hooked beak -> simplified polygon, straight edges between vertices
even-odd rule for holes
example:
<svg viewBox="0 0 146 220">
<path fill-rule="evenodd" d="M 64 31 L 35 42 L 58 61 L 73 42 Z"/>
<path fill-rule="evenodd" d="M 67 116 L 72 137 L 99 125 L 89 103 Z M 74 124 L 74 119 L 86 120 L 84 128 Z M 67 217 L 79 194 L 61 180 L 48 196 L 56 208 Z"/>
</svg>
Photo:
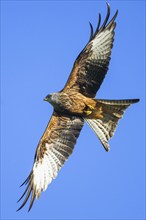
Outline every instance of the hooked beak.
<svg viewBox="0 0 146 220">
<path fill-rule="evenodd" d="M 49 95 L 48 95 L 42 100 L 46 101 L 49 101 L 51 97 L 50 93 Z"/>
<path fill-rule="evenodd" d="M 46 97 L 42 100 L 47 101 L 47 97 Z"/>
</svg>

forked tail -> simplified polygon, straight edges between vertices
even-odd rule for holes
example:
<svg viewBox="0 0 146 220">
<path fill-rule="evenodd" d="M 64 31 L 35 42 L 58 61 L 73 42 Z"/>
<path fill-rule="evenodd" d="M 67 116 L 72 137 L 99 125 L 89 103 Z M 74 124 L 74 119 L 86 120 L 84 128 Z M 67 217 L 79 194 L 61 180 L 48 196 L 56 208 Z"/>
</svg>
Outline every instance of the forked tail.
<svg viewBox="0 0 146 220">
<path fill-rule="evenodd" d="M 108 142 L 110 139 L 114 134 L 116 127 L 118 123 L 119 119 L 121 119 L 124 113 L 124 112 L 130 105 L 139 101 L 139 99 L 128 99 L 126 100 L 96 100 L 98 108 L 98 111 L 100 108 L 100 114 L 103 116 L 99 119 L 89 118 L 84 118 L 85 120 L 93 130 L 98 137 L 104 147 L 106 151 L 109 151 L 110 147 Z"/>
</svg>

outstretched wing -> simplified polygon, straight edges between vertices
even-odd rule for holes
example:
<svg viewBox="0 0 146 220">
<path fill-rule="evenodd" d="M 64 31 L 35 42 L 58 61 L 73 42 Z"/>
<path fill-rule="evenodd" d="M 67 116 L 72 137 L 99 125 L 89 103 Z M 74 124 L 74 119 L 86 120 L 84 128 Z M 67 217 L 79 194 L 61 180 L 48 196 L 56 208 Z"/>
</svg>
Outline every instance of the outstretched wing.
<svg viewBox="0 0 146 220">
<path fill-rule="evenodd" d="M 66 84 L 63 90 L 65 92 L 68 90 L 72 89 L 72 88 L 79 92 L 88 97 L 95 97 L 97 91 L 100 87 L 106 74 L 108 70 L 109 63 L 111 54 L 111 50 L 113 46 L 114 36 L 114 30 L 116 25 L 115 20 L 118 13 L 118 11 L 116 11 L 116 12 L 112 19 L 108 22 L 110 14 L 110 7 L 108 3 L 107 4 L 107 14 L 105 19 L 101 27 L 100 26 L 101 20 L 101 16 L 99 13 L 99 19 L 98 23 L 97 28 L 94 34 L 93 33 L 93 28 L 91 24 L 90 23 L 91 31 L 91 35 L 89 41 L 86 46 L 79 55 L 76 60 L 73 67 L 72 71 Z"/>
<path fill-rule="evenodd" d="M 19 201 L 26 195 L 25 199 L 20 207 L 17 211 L 21 209 L 26 203 L 31 196 L 29 211 L 33 204 L 35 197 L 37 200 L 40 196 L 41 192 L 46 190 L 48 186 L 51 182 L 57 176 L 58 172 L 64 163 L 72 152 L 77 139 L 84 123 L 83 119 L 79 117 L 69 116 L 64 116 L 55 112 L 54 112 L 50 121 L 38 145 L 35 156 L 34 163 L 31 173 L 22 185 L 27 185 L 26 190 L 18 201 Z"/>
</svg>

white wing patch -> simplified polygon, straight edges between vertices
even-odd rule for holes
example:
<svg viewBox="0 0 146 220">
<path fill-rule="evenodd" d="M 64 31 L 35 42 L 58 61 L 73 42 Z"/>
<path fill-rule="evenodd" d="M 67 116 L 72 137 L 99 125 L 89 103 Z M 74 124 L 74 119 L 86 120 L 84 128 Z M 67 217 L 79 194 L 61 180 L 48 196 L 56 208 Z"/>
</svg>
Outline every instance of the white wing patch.
<svg viewBox="0 0 146 220">
<path fill-rule="evenodd" d="M 47 150 L 45 154 L 42 158 L 35 162 L 33 168 L 33 183 L 36 195 L 36 198 L 39 198 L 42 191 L 45 191 L 50 183 L 51 183 L 53 179 L 55 179 L 58 173 L 58 172 L 66 159 L 61 153 L 55 149 L 52 148 L 54 148 L 54 144 L 51 144 L 45 143 Z"/>
<path fill-rule="evenodd" d="M 93 38 L 95 39 L 91 41 L 92 47 L 91 49 L 94 57 L 94 59 L 98 59 L 98 58 L 106 60 L 107 58 L 108 57 L 109 57 L 111 53 L 112 43 L 113 43 L 114 31 L 113 31 L 115 27 L 116 26 L 111 26 L 111 28 L 109 29 L 107 29 L 103 32 L 101 32 L 95 36 L 97 37 Z"/>
</svg>

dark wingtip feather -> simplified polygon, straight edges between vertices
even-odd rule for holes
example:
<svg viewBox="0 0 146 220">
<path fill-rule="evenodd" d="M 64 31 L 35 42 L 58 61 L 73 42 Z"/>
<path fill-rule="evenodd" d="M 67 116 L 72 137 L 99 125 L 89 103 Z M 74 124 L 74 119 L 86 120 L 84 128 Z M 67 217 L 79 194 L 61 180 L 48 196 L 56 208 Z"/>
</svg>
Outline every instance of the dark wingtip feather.
<svg viewBox="0 0 146 220">
<path fill-rule="evenodd" d="M 110 8 L 110 4 L 106 1 L 107 8 L 111 9 Z"/>
<path fill-rule="evenodd" d="M 32 207 L 36 196 L 35 195 L 35 191 L 33 189 L 32 194 L 30 204 L 28 211 L 29 212 L 30 211 Z"/>
<path fill-rule="evenodd" d="M 28 200 L 32 190 L 30 186 L 27 192 L 27 194 L 25 198 L 25 199 L 22 204 L 17 210 L 18 211 L 23 208 L 23 207 L 26 203 Z"/>
<path fill-rule="evenodd" d="M 118 14 L 118 9 L 112 19 L 108 22 L 110 23 L 107 23 L 109 19 L 110 13 L 110 4 L 107 2 L 106 1 L 107 7 L 107 13 L 104 21 L 101 27 L 100 28 L 101 19 L 101 15 L 99 12 L 98 23 L 95 33 L 93 35 L 92 40 L 95 36 L 96 38 L 96 36 L 98 32 L 102 32 L 106 27 L 109 28 L 111 28 L 109 27 L 113 25 L 113 22 L 116 27 L 116 23 L 114 23 L 115 20 Z"/>
<path fill-rule="evenodd" d="M 35 197 L 35 192 L 32 187 L 32 172 L 31 172 L 27 179 L 26 179 L 22 185 L 27 184 L 28 184 L 24 192 L 20 198 L 17 202 L 19 202 L 26 194 L 26 196 L 22 204 L 17 210 L 18 211 L 23 208 L 24 204 L 25 205 L 29 198 L 31 193 L 32 193 L 30 204 L 29 208 L 29 212 L 32 207 Z"/>
<path fill-rule="evenodd" d="M 98 23 L 94 36 L 98 33 L 101 21 L 101 14 L 99 12 L 98 17 Z"/>
<path fill-rule="evenodd" d="M 25 186 L 29 181 L 32 174 L 32 173 L 31 171 L 29 175 L 26 179 L 20 186 L 21 188 L 24 184 Z"/>
<path fill-rule="evenodd" d="M 19 200 L 20 202 L 22 198 L 23 198 L 27 191 L 29 187 L 29 185 L 28 185 L 24 192 L 17 202 L 18 204 Z"/>
<path fill-rule="evenodd" d="M 91 40 L 93 36 L 93 31 L 94 33 L 93 28 L 93 27 L 91 23 L 89 21 L 90 29 L 90 35 L 89 42 Z"/>
<path fill-rule="evenodd" d="M 105 19 L 100 29 L 101 32 L 105 27 L 105 25 L 106 25 L 110 15 L 110 7 L 109 3 L 106 2 L 107 6 L 107 14 Z"/>
<path fill-rule="evenodd" d="M 136 103 L 140 101 L 140 99 L 138 98 L 136 99 L 132 99 L 132 103 Z"/>
<path fill-rule="evenodd" d="M 111 20 L 108 24 L 107 27 L 110 27 L 114 22 L 118 14 L 118 9 L 115 14 Z"/>
</svg>

